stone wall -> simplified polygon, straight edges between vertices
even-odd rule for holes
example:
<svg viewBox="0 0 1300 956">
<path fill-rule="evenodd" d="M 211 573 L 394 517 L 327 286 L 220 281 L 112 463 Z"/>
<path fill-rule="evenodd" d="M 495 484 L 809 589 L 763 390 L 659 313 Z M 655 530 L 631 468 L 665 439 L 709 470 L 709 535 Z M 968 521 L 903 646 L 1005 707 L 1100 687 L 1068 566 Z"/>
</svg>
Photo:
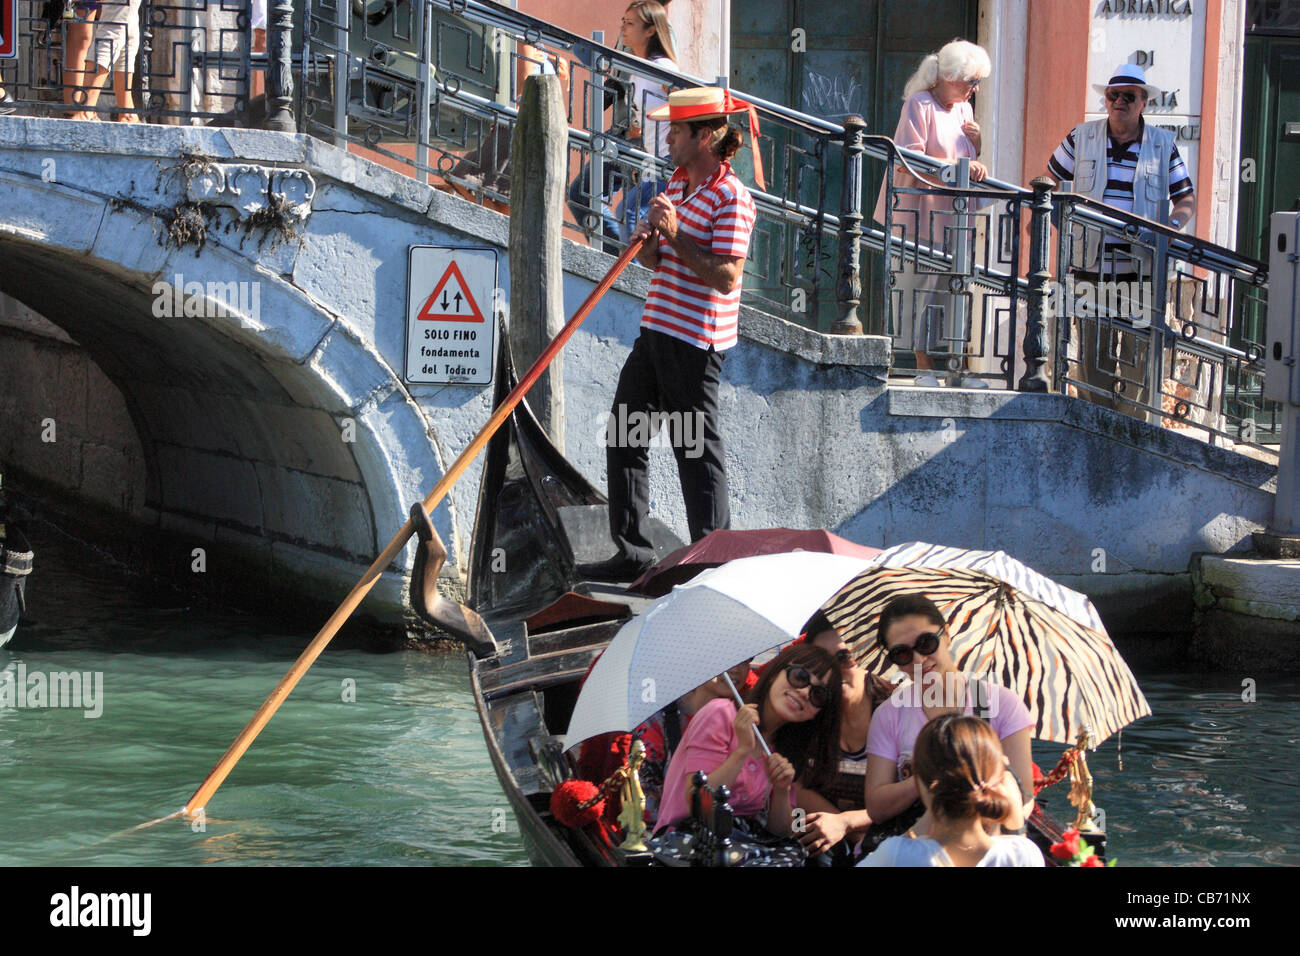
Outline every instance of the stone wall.
<svg viewBox="0 0 1300 956">
<path fill-rule="evenodd" d="M 416 244 L 506 247 L 508 220 L 307 137 L 252 131 L 119 126 L 23 118 L 0 127 L 0 288 L 64 329 L 65 335 L 11 307 L 0 335 L 6 379 L 0 392 L 0 447 L 17 465 L 163 529 L 221 542 L 253 554 L 267 573 L 319 581 L 328 592 L 351 584 L 488 417 L 491 387 L 404 383 L 407 248 Z M 739 345 L 724 362 L 721 406 L 735 527 L 824 527 L 873 546 L 920 540 L 1007 551 L 1137 617 L 1165 619 L 1170 606 L 1190 607 L 1189 559 L 1193 553 L 1241 550 L 1271 516 L 1275 468 L 1063 396 L 886 387 L 889 343 L 880 337 L 829 337 L 745 308 Z M 603 426 L 618 373 L 635 337 L 650 273 L 634 265 L 626 271 L 566 348 L 565 370 L 567 455 L 598 486 L 605 484 Z M 280 243 L 247 226 L 239 208 L 213 203 L 206 245 L 177 247 L 162 234 L 181 203 L 199 188 L 175 170 L 187 154 L 272 184 L 305 173 L 314 185 L 305 219 Z M 261 308 L 227 315 L 159 316 L 154 288 L 177 277 L 256 283 Z M 434 516 L 456 571 L 472 532 L 479 469 L 473 466 Z M 564 242 L 565 312 L 572 313 L 613 262 L 599 251 Z M 651 509 L 685 537 L 685 514 L 670 452 L 652 451 Z M 56 451 L 32 437 L 33 419 L 51 406 L 75 442 Z M 394 610 L 402 602 L 400 566 L 385 576 L 382 605 Z M 37 380 L 39 391 L 18 397 L 22 378 Z M 509 269 L 502 255 L 500 281 L 508 302 Z M 41 176 L 50 158 L 59 171 L 54 183 Z"/>
</svg>

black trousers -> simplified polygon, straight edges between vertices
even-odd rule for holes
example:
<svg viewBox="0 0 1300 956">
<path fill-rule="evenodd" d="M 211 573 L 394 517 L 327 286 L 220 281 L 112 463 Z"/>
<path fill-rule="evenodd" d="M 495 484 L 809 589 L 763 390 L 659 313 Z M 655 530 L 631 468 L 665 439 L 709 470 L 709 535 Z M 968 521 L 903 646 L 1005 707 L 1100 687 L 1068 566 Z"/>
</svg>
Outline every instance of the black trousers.
<svg viewBox="0 0 1300 956">
<path fill-rule="evenodd" d="M 640 561 L 653 560 L 655 551 L 648 534 L 648 465 L 650 438 L 665 428 L 676 459 L 692 542 L 717 529 L 731 527 L 724 450 L 719 427 L 718 388 L 724 353 L 698 348 L 666 334 L 643 328 L 620 374 L 606 433 L 610 533 L 622 557 Z"/>
</svg>

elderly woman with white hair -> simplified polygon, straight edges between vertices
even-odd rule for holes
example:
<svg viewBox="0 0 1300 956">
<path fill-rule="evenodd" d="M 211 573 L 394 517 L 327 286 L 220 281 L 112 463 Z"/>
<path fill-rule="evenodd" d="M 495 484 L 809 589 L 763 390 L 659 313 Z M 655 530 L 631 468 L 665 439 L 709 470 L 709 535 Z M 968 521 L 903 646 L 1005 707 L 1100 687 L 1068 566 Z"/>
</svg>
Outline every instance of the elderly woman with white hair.
<svg viewBox="0 0 1300 956">
<path fill-rule="evenodd" d="M 971 180 L 985 179 L 988 169 L 976 159 L 981 151 L 980 126 L 975 122 L 970 100 L 981 81 L 991 73 L 991 62 L 986 50 L 969 41 L 953 40 L 936 53 L 925 56 L 905 86 L 903 110 L 894 137 L 897 145 L 951 163 L 969 157 Z M 894 224 L 903 228 L 909 237 L 937 248 L 945 244 L 945 228 L 953 225 L 950 198 L 913 194 L 900 196 L 894 211 Z M 915 334 L 914 343 L 918 370 L 931 370 L 935 367 L 930 353 L 940 345 L 940 323 L 928 321 L 923 294 L 914 296 L 917 310 L 926 321 L 914 322 Z M 910 262 L 905 262 L 906 274 L 898 276 L 904 295 L 938 290 L 936 275 L 916 276 Z M 895 177 L 895 186 L 906 188 L 942 184 L 922 182 L 900 168 Z M 886 189 L 883 184 L 873 218 L 883 225 L 885 220 Z M 917 384 L 940 385 L 936 376 L 917 376 Z M 963 385 L 983 387 L 979 380 L 963 379 Z M 965 338 L 964 331 L 959 337 L 954 329 L 952 338 Z"/>
</svg>

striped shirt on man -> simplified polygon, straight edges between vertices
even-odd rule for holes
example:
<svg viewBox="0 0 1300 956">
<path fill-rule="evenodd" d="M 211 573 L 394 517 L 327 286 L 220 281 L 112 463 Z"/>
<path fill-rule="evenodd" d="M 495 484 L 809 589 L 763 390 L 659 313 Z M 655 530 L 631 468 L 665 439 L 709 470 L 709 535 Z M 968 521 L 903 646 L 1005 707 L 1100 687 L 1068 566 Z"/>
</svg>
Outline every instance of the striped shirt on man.
<svg viewBox="0 0 1300 956">
<path fill-rule="evenodd" d="M 1132 212 L 1134 182 L 1145 125 L 1143 119 L 1136 139 L 1126 144 L 1117 144 L 1108 129 L 1107 182 L 1101 201 L 1125 212 Z M 1073 129 L 1055 151 L 1049 162 L 1049 169 L 1059 181 L 1072 181 L 1074 176 L 1075 148 Z M 1193 185 L 1176 145 L 1170 151 L 1169 169 L 1170 199 L 1174 202 L 1193 192 Z"/>
<path fill-rule="evenodd" d="M 658 331 L 703 349 L 713 348 L 720 352 L 737 344 L 740 286 L 727 293 L 720 293 L 705 283 L 681 258 L 662 234 L 657 238 L 660 260 L 652 279 L 640 327 Z M 715 174 L 687 197 L 688 181 L 685 170 L 680 168 L 669 182 L 666 194 L 675 207 L 680 232 L 707 253 L 730 258 L 746 258 L 757 211 L 749 191 L 731 171 L 730 163 L 723 162 Z"/>
<path fill-rule="evenodd" d="M 1137 138 L 1126 144 L 1118 144 L 1107 127 L 1106 185 L 1102 197 L 1103 202 L 1121 211 L 1131 213 L 1133 209 L 1134 183 L 1146 123 L 1144 119 L 1140 121 Z M 1048 164 L 1050 173 L 1060 182 L 1073 181 L 1075 164 L 1075 134 L 1072 130 L 1054 152 Z M 1168 175 L 1170 200 L 1174 202 L 1193 192 L 1193 185 L 1177 146 L 1173 145 L 1170 151 Z M 1133 261 L 1130 243 L 1106 237 L 1103 258 L 1103 272 L 1110 275 L 1129 271 L 1119 266 Z"/>
</svg>

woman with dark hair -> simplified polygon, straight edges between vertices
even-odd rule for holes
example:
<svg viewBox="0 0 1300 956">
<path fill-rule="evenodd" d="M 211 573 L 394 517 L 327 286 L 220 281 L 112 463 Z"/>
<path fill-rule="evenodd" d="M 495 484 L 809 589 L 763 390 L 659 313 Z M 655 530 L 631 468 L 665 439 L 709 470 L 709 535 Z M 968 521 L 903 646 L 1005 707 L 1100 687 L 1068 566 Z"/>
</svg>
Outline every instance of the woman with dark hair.
<svg viewBox="0 0 1300 956">
<path fill-rule="evenodd" d="M 951 655 L 951 641 L 946 621 L 938 606 L 920 594 L 897 597 L 882 611 L 876 635 L 890 662 L 912 676 L 912 681 L 899 686 L 874 715 L 867 738 L 866 808 L 874 822 L 889 821 L 905 813 L 913 814 L 908 824 L 922 816 L 912 776 L 914 745 L 921 728 L 936 716 L 956 713 L 986 718 L 1010 761 L 1010 769 L 1020 785 L 1026 806 L 1032 803 L 1033 792 L 1024 788 L 1033 782 L 1029 735 L 1035 724 L 1024 704 L 1011 690 L 961 674 Z"/>
<path fill-rule="evenodd" d="M 725 784 L 731 791 L 731 805 L 737 816 L 750 817 L 765 814 L 768 831 L 786 837 L 792 832 L 794 786 L 823 787 L 835 774 L 838 753 L 841 680 L 836 660 L 825 650 L 806 644 L 798 644 L 784 650 L 766 670 L 739 710 L 731 699 L 710 700 L 693 718 L 667 769 L 656 833 L 687 817 L 692 776 L 698 771 L 706 772 L 710 788 Z M 765 759 L 754 732 L 757 727 L 774 752 Z"/>
<path fill-rule="evenodd" d="M 854 858 L 853 848 L 866 833 L 872 822 L 864 803 L 864 783 L 868 756 L 866 747 L 873 711 L 887 699 L 895 688 L 881 677 L 869 673 L 855 662 L 840 633 L 819 609 L 804 625 L 804 640 L 831 653 L 840 668 L 842 684 L 842 700 L 837 771 L 833 779 L 817 791 L 800 786 L 795 800 L 807 814 L 800 843 L 812 854 L 831 853 L 833 864 L 851 864 Z"/>
<path fill-rule="evenodd" d="M 987 832 L 985 820 L 1018 829 L 1022 821 L 1019 786 L 1007 768 L 1008 762 L 990 725 L 979 718 L 943 715 L 928 722 L 917 737 L 913 758 L 914 786 L 932 820 L 927 837 L 897 836 L 888 839 L 859 866 L 918 866 L 1043 867 L 1042 853 L 1024 836 L 992 836 Z"/>
</svg>

